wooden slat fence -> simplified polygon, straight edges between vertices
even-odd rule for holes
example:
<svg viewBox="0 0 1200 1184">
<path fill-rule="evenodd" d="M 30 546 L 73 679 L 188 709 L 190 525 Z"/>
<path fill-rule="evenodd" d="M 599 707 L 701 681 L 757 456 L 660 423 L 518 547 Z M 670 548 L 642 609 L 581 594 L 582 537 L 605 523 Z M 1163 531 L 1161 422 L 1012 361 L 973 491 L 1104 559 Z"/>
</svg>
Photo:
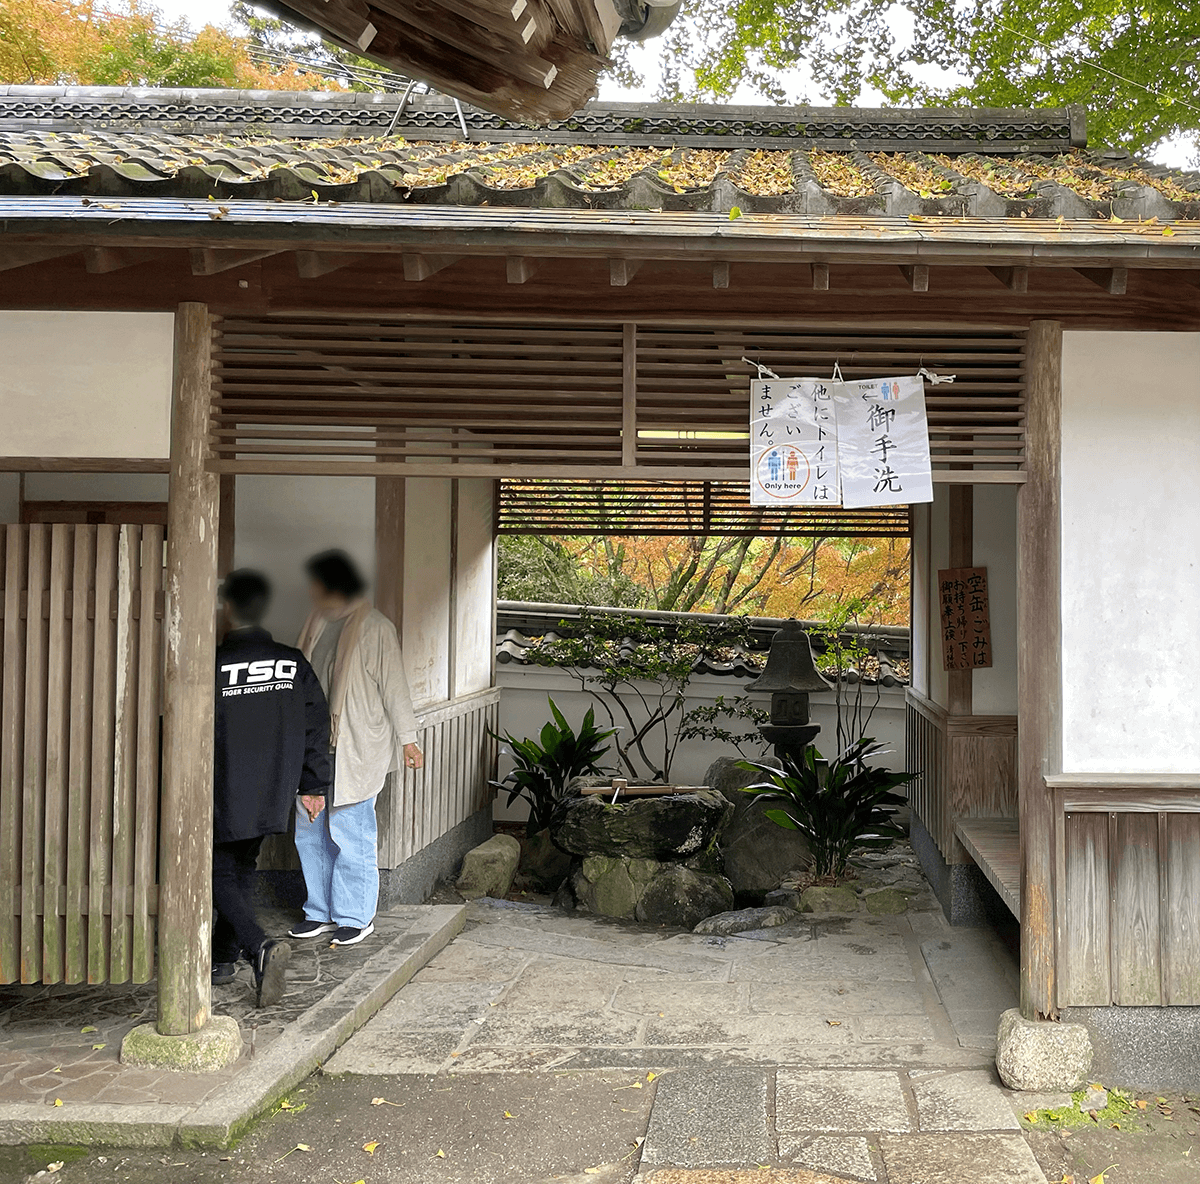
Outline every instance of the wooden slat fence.
<svg viewBox="0 0 1200 1184">
<path fill-rule="evenodd" d="M 500 690 L 493 687 L 432 707 L 419 709 L 421 728 L 419 741 L 425 756 L 424 769 L 392 775 L 378 805 L 380 867 L 396 867 L 489 804 L 493 797 L 487 781 L 495 775 L 496 745 L 488 733 L 498 727 Z"/>
<path fill-rule="evenodd" d="M 3 611 L 0 675 L 0 982 L 144 982 L 153 976 L 160 734 L 163 531 L 159 525 L 0 525 L 0 601 Z"/>
</svg>

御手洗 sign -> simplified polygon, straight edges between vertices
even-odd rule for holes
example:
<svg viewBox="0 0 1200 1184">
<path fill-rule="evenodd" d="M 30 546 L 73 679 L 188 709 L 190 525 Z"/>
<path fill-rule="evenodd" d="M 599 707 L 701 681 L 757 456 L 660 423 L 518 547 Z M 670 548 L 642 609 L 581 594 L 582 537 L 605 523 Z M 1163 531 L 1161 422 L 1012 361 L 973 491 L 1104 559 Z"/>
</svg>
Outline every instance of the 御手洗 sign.
<svg viewBox="0 0 1200 1184">
<path fill-rule="evenodd" d="M 835 407 L 842 506 L 853 508 L 932 502 L 933 498 L 929 445 L 923 379 L 919 376 L 899 377 L 829 384 Z"/>
<path fill-rule="evenodd" d="M 992 667 L 992 660 L 987 575 L 985 567 L 941 569 L 938 573 L 938 594 L 942 633 L 943 667 L 947 671 Z"/>
<path fill-rule="evenodd" d="M 757 380 L 751 382 L 750 483 L 752 505 L 838 504 L 837 434 L 833 405 L 833 390 L 841 384 L 806 378 Z"/>
</svg>

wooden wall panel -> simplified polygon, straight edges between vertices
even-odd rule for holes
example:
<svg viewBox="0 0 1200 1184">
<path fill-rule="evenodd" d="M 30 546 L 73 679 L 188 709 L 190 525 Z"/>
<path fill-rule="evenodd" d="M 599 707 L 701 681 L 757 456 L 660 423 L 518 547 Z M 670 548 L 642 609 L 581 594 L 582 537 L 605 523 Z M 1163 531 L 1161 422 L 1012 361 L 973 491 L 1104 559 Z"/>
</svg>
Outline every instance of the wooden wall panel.
<svg viewBox="0 0 1200 1184">
<path fill-rule="evenodd" d="M 1114 1002 L 1126 1005 L 1155 1005 L 1161 1003 L 1158 823 L 1156 815 L 1146 813 L 1110 814 L 1109 832 L 1112 897 L 1111 935 Z"/>
<path fill-rule="evenodd" d="M 0 982 L 147 981 L 152 975 L 156 907 L 161 615 L 162 530 L 158 527 L 61 524 L 0 527 L 0 603 L 3 607 L 0 689 Z"/>
<path fill-rule="evenodd" d="M 1065 881 L 1061 927 L 1063 942 L 1063 998 L 1059 1003 L 1080 1006 L 1109 1004 L 1112 996 L 1109 933 L 1109 831 L 1107 814 L 1068 814 L 1065 819 Z"/>
<path fill-rule="evenodd" d="M 1171 1005 L 1200 1005 L 1200 814 L 1163 814 L 1160 832 L 1162 860 L 1163 906 L 1162 944 L 1164 1003 Z"/>
</svg>

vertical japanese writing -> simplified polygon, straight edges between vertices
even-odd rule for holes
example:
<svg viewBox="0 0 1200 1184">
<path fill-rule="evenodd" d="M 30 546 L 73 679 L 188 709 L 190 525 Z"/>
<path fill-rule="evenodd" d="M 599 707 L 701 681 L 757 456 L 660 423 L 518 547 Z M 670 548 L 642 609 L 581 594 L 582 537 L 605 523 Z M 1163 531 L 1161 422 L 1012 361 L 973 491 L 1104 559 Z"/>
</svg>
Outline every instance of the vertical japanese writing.
<svg viewBox="0 0 1200 1184">
<path fill-rule="evenodd" d="M 991 667 L 992 663 L 987 575 L 987 568 L 942 569 L 938 574 L 938 595 L 942 636 L 943 666 L 946 671 Z"/>
</svg>

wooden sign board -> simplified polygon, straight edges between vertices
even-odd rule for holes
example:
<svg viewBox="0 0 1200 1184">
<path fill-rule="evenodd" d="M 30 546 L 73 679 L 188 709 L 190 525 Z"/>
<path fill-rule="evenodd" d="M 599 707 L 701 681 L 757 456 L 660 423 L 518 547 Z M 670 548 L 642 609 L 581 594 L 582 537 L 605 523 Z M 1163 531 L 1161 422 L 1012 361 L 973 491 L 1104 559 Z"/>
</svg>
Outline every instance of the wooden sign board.
<svg viewBox="0 0 1200 1184">
<path fill-rule="evenodd" d="M 938 592 L 942 632 L 943 664 L 946 671 L 987 668 L 992 666 L 992 657 L 987 577 L 987 569 L 982 567 L 942 569 L 938 573 Z"/>
</svg>

